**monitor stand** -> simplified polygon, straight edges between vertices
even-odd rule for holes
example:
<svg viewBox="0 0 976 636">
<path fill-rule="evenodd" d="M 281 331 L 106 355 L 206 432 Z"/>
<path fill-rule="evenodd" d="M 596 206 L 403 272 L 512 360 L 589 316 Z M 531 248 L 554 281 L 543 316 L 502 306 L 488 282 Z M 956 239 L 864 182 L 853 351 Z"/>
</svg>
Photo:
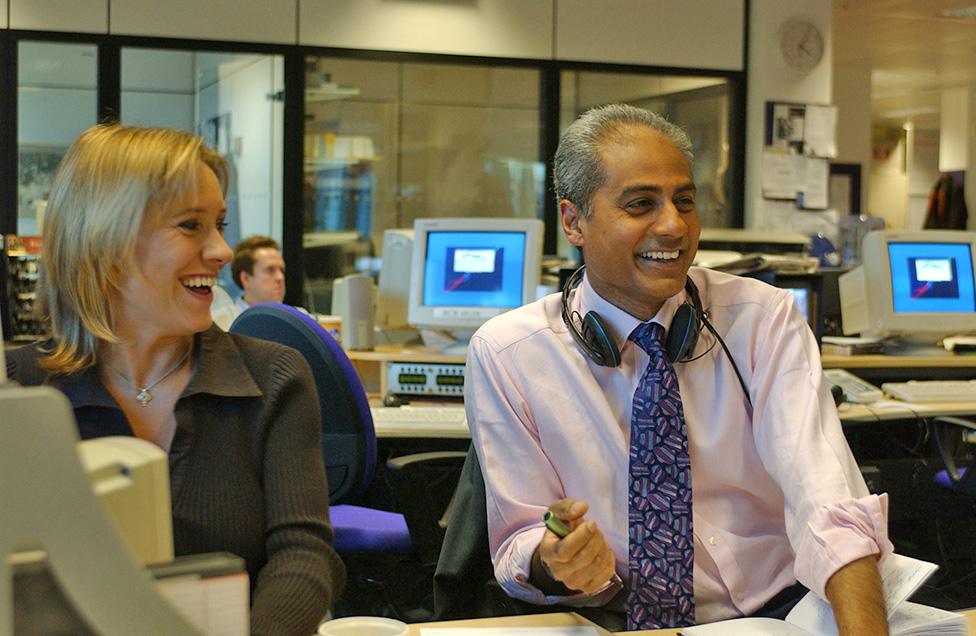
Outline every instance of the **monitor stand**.
<svg viewBox="0 0 976 636">
<path fill-rule="evenodd" d="M 432 349 L 440 350 L 444 355 L 461 356 L 466 356 L 469 342 L 473 332 L 469 330 L 420 329 L 421 338 L 425 347 Z"/>
<path fill-rule="evenodd" d="M 459 356 L 466 357 L 467 355 L 468 346 L 470 339 L 470 338 L 459 339 L 452 344 L 443 348 L 443 353 L 446 355 Z"/>
<path fill-rule="evenodd" d="M 886 355 L 909 356 L 926 356 L 931 357 L 944 356 L 952 356 L 953 354 L 945 349 L 939 342 L 935 341 L 930 337 L 899 336 L 901 337 L 885 339 L 884 344 L 884 351 Z"/>
</svg>

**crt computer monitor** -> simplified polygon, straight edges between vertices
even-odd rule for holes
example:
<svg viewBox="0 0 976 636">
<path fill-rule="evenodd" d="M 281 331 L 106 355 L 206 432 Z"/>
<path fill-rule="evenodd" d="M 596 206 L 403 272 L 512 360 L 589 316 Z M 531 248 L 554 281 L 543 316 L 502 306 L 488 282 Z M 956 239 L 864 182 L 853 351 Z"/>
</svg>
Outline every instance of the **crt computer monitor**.
<svg viewBox="0 0 976 636">
<path fill-rule="evenodd" d="M 540 279 L 543 223 L 535 219 L 495 218 L 441 218 L 415 220 L 408 307 L 408 322 L 421 329 L 446 329 L 459 341 L 457 351 L 461 351 L 468 338 L 482 324 L 490 318 L 534 300 Z"/>
<path fill-rule="evenodd" d="M 918 231 L 877 231 L 866 234 L 862 243 L 862 264 L 839 278 L 842 320 L 844 333 L 881 337 L 899 336 L 909 343 L 932 345 L 945 336 L 976 333 L 976 276 L 974 272 L 974 256 L 976 252 L 976 233 L 959 231 L 922 230 Z"/>
</svg>

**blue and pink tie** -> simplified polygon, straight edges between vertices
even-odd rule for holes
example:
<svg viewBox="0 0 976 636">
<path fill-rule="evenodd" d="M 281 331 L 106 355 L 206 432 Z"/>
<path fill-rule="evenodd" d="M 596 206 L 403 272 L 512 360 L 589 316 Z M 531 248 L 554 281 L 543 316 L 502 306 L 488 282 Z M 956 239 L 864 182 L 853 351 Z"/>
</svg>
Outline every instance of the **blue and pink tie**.
<svg viewBox="0 0 976 636">
<path fill-rule="evenodd" d="M 629 504 L 629 558 L 630 586 L 627 605 L 628 631 L 694 625 L 692 487 L 687 435 L 676 373 L 671 363 L 667 360 L 663 345 L 665 329 L 657 323 L 642 323 L 629 337 L 651 357 L 634 395 L 631 426 Z"/>
</svg>

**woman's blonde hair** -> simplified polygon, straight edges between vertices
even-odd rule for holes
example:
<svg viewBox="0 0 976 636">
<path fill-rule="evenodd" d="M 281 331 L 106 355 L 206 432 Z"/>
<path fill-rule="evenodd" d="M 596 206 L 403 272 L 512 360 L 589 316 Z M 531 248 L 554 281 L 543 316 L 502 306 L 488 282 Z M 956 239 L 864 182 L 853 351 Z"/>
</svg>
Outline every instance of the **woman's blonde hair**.
<svg viewBox="0 0 976 636">
<path fill-rule="evenodd" d="M 196 187 L 197 167 L 201 162 L 213 170 L 224 191 L 227 185 L 227 167 L 224 159 L 206 146 L 201 138 L 183 131 L 104 124 L 85 130 L 67 151 L 54 178 L 45 216 L 42 249 L 42 305 L 49 323 L 54 346 L 40 364 L 55 374 L 72 374 L 95 364 L 98 341 L 118 342 L 115 325 L 121 289 L 134 267 L 135 247 L 142 224 L 157 222 L 148 214 Z"/>
</svg>

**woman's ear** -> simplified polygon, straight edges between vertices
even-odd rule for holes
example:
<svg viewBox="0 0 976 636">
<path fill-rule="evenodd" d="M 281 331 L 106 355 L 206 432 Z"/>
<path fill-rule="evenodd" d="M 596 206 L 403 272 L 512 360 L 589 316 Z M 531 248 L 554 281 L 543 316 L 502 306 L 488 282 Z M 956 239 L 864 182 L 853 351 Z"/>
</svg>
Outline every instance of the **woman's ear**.
<svg viewBox="0 0 976 636">
<path fill-rule="evenodd" d="M 582 248 L 584 243 L 584 237 L 580 224 L 582 217 L 578 209 L 573 203 L 566 199 L 562 199 L 559 203 L 560 217 L 562 228 L 568 240 L 572 245 Z"/>
</svg>

